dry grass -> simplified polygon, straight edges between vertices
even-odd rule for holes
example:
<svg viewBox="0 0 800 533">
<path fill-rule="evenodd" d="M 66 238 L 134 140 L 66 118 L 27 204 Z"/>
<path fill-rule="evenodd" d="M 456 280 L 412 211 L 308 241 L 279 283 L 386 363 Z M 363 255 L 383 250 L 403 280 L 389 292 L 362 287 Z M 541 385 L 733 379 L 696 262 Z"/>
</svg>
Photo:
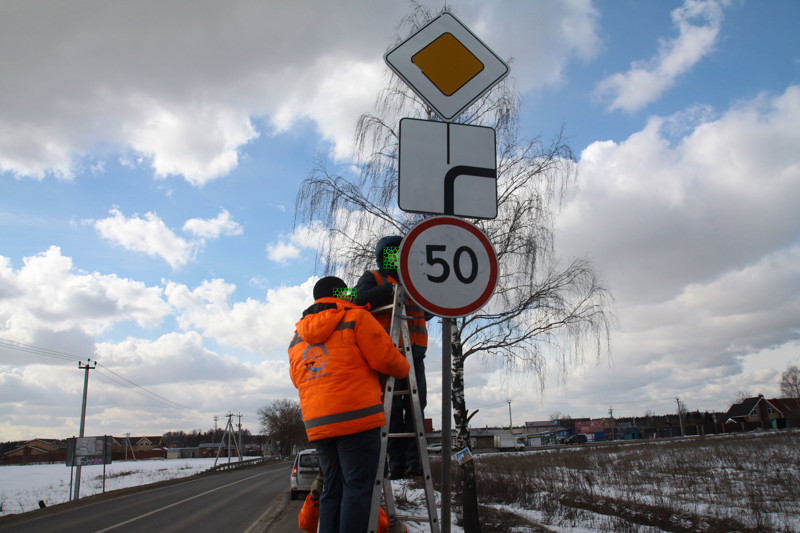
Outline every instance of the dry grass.
<svg viewBox="0 0 800 533">
<path fill-rule="evenodd" d="M 687 532 L 735 531 L 744 532 L 797 532 L 800 527 L 800 431 L 781 431 L 744 435 L 609 443 L 560 448 L 515 454 L 485 454 L 476 456 L 476 474 L 480 504 L 536 511 L 541 523 L 565 527 L 580 525 L 599 530 L 638 532 L 652 530 Z M 457 493 L 459 467 L 453 465 L 453 491 Z M 439 478 L 439 461 L 432 463 L 435 479 Z"/>
</svg>

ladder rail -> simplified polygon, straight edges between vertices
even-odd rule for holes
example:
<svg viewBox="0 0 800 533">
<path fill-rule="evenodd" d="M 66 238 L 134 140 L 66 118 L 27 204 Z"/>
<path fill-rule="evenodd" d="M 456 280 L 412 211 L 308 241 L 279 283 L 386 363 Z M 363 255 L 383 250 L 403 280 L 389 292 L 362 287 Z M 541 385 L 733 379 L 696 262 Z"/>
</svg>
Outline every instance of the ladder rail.
<svg viewBox="0 0 800 533">
<path fill-rule="evenodd" d="M 399 391 L 395 389 L 396 379 L 390 376 L 386 377 L 384 389 L 384 402 L 385 424 L 381 430 L 380 461 L 372 496 L 369 529 L 369 533 L 376 533 L 380 502 L 382 495 L 386 507 L 387 515 L 410 521 L 429 522 L 431 533 L 440 533 L 440 524 L 436 506 L 424 428 L 424 420 L 420 404 L 415 369 L 405 306 L 405 292 L 401 285 L 395 284 L 390 331 L 390 335 L 394 344 L 401 350 L 409 362 L 408 390 Z M 386 457 L 389 438 L 401 438 L 410 437 L 415 438 L 423 474 L 423 481 L 426 499 L 427 517 L 402 516 L 398 515 L 393 495 L 391 480 L 385 477 Z M 415 432 L 390 434 L 391 409 L 394 397 L 401 394 L 410 395 Z M 378 312 L 386 310 L 389 306 L 378 308 Z"/>
<path fill-rule="evenodd" d="M 408 380 L 409 388 L 411 392 L 411 400 L 418 454 L 423 471 L 423 483 L 425 487 L 426 505 L 432 533 L 439 533 L 439 523 L 435 500 L 426 440 L 424 421 L 419 399 L 419 395 L 413 359 L 408 323 L 406 319 L 401 319 L 402 325 L 401 332 L 404 345 L 409 353 L 411 364 Z M 399 285 L 395 292 L 402 294 L 404 302 L 404 291 Z"/>
</svg>

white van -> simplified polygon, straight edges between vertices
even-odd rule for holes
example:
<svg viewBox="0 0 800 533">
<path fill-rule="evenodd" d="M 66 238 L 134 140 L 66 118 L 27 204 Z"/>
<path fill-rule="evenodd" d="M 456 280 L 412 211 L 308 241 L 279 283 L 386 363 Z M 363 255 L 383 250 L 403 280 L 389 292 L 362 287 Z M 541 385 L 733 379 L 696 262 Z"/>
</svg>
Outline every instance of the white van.
<svg viewBox="0 0 800 533">
<path fill-rule="evenodd" d="M 315 449 L 307 449 L 299 452 L 294 461 L 290 479 L 290 490 L 291 499 L 296 499 L 300 493 L 309 492 L 312 484 L 316 477 L 320 472 L 319 460 Z"/>
</svg>

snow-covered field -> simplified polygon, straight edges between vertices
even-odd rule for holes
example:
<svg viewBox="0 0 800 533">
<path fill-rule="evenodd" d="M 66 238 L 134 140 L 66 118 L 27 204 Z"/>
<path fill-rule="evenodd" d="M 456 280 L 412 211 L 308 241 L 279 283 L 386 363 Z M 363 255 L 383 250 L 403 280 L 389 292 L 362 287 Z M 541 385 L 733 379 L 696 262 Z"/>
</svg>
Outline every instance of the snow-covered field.
<svg viewBox="0 0 800 533">
<path fill-rule="evenodd" d="M 69 501 L 70 477 L 71 469 L 61 464 L 52 464 L 0 466 L 0 516 L 25 512 L 39 508 L 38 502 L 42 500 L 48 506 Z M 202 472 L 213 466 L 216 458 L 200 458 L 198 459 L 155 459 L 136 461 L 119 461 L 106 466 L 105 490 L 108 491 L 189 476 Z M 80 496 L 83 497 L 103 492 L 103 465 L 82 466 Z M 222 463 L 228 459 L 219 459 Z"/>
<path fill-rule="evenodd" d="M 800 430 L 694 439 L 669 439 L 537 450 L 519 453 L 476 455 L 476 467 L 481 506 L 480 515 L 485 530 L 518 533 L 547 530 L 560 533 L 600 533 L 610 531 L 652 533 L 667 531 L 768 531 L 797 533 L 800 529 Z M 69 500 L 70 469 L 62 464 L 0 467 L 0 516 L 34 510 L 41 499 L 49 506 Z M 188 476 L 207 470 L 215 459 L 119 461 L 107 466 L 106 491 Z M 396 503 L 404 514 L 425 515 L 424 493 L 418 480 L 393 482 Z M 102 492 L 102 466 L 83 467 L 81 496 Z M 460 503 L 452 504 L 451 532 L 464 532 L 457 524 Z M 406 523 L 409 533 L 428 532 L 427 524 Z M 431 464 L 434 480 L 438 480 L 441 462 L 435 458 Z M 454 478 L 454 497 L 459 482 Z"/>
</svg>

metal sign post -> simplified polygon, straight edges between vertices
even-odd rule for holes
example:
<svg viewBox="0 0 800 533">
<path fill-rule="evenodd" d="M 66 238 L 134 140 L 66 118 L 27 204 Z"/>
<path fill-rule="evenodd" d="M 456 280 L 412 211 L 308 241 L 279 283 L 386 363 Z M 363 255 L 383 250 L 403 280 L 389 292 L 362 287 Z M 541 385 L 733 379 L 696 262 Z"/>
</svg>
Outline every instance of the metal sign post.
<svg viewBox="0 0 800 533">
<path fill-rule="evenodd" d="M 453 124 L 452 120 L 508 74 L 509 66 L 504 62 L 453 15 L 446 11 L 384 55 L 386 64 L 443 119 L 444 123 L 403 119 L 400 129 L 398 205 L 404 211 L 494 219 L 497 214 L 497 177 L 495 133 L 493 129 Z M 424 309 L 442 318 L 442 498 L 441 519 L 442 533 L 450 533 L 450 475 L 452 406 L 451 401 L 452 318 L 475 312 L 490 299 L 497 281 L 497 259 L 490 242 L 475 226 L 452 216 L 429 219 L 415 226 L 401 243 L 400 272 L 401 281 L 414 301 Z"/>
<path fill-rule="evenodd" d="M 451 426 L 452 419 L 451 388 L 452 371 L 451 366 L 452 348 L 451 344 L 452 318 L 442 318 L 442 450 L 441 455 L 442 459 L 441 474 L 441 514 L 440 521 L 442 533 L 450 533 L 450 512 L 451 502 L 450 469 L 452 449 Z"/>
</svg>

